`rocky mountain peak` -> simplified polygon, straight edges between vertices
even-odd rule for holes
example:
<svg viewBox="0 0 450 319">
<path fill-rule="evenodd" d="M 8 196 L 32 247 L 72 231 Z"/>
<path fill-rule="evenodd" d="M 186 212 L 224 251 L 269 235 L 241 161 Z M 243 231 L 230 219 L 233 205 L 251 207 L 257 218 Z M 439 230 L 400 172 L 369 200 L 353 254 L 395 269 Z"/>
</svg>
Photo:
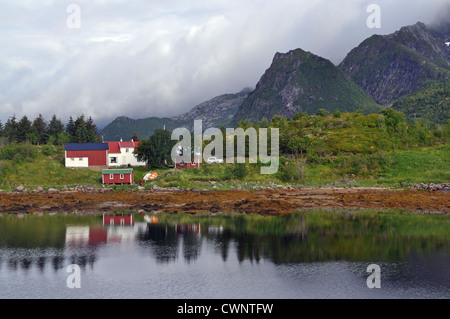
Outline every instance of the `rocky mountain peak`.
<svg viewBox="0 0 450 319">
<path fill-rule="evenodd" d="M 387 104 L 402 96 L 423 88 L 431 82 L 442 82 L 448 80 L 450 68 L 450 50 L 446 47 L 444 39 L 424 24 L 418 21 L 415 25 L 403 27 L 392 34 L 383 36 L 379 35 L 373 36 L 363 42 L 349 53 L 339 66 L 378 103 Z"/>
</svg>

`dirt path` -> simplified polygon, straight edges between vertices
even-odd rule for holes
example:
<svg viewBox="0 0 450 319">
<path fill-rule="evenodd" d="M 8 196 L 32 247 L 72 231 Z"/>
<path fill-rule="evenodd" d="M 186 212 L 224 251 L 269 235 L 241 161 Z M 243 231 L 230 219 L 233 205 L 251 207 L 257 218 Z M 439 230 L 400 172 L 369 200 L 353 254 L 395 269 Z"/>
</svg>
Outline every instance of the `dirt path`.
<svg viewBox="0 0 450 319">
<path fill-rule="evenodd" d="M 0 193 L 0 213 L 66 212 L 93 212 L 112 211 L 120 209 L 133 210 L 177 212 L 228 212 L 232 211 L 270 215 L 280 215 L 290 213 L 300 209 L 310 209 L 314 208 L 333 209 L 339 208 L 352 209 L 378 209 L 399 208 L 412 211 L 450 213 L 450 194 L 442 192 L 432 192 L 412 190 L 393 190 L 378 188 L 304 188 L 306 189 L 280 190 L 237 191 L 198 190 L 192 191 L 154 191 L 103 193 L 64 192 L 54 193 L 43 192 L 39 193 Z"/>
</svg>

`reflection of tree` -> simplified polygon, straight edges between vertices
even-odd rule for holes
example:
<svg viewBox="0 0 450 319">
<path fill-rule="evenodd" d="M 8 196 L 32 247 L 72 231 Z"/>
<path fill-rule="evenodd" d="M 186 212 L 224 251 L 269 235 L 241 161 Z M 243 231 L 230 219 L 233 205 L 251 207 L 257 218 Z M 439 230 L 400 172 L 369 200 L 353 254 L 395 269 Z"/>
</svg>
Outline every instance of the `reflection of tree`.
<svg viewBox="0 0 450 319">
<path fill-rule="evenodd" d="M 18 265 L 18 261 L 17 257 L 13 257 L 9 259 L 8 260 L 7 265 L 8 263 L 8 268 L 10 268 L 12 270 L 17 270 Z"/>
<path fill-rule="evenodd" d="M 21 259 L 20 264 L 21 264 L 21 268 L 27 270 L 31 267 L 32 263 L 32 259 L 28 257 L 25 257 Z"/>
<path fill-rule="evenodd" d="M 63 268 L 64 258 L 65 257 L 61 255 L 57 255 L 52 257 L 52 264 L 53 268 L 55 271 L 59 269 Z"/>
<path fill-rule="evenodd" d="M 92 270 L 94 264 L 97 259 L 97 258 L 94 252 L 86 252 L 82 254 L 74 254 L 70 256 L 69 261 L 70 259 L 70 264 L 75 264 L 79 265 L 83 270 L 88 264 Z"/>
<path fill-rule="evenodd" d="M 151 251 L 157 261 L 163 263 L 174 261 L 178 258 L 178 252 L 181 245 L 183 257 L 187 262 L 195 260 L 199 257 L 202 243 L 202 237 L 197 231 L 196 225 L 190 224 L 176 226 L 172 224 L 152 224 L 148 223 L 145 232 L 138 233 L 137 237 L 140 244 Z"/>
<path fill-rule="evenodd" d="M 214 241 L 216 249 L 216 252 L 220 253 L 221 256 L 223 261 L 226 261 L 228 257 L 229 248 L 232 237 L 232 233 L 229 229 L 225 229 L 221 234 L 216 235 L 212 237 Z"/>
<path fill-rule="evenodd" d="M 39 256 L 36 262 L 37 266 L 40 270 L 42 272 L 43 272 L 45 268 L 46 258 L 47 257 L 41 256 L 40 258 Z"/>
<path fill-rule="evenodd" d="M 201 237 L 197 233 L 190 231 L 186 231 L 188 232 L 183 233 L 183 255 L 186 261 L 189 262 L 197 259 L 199 256 L 200 251 L 201 247 Z"/>
<path fill-rule="evenodd" d="M 260 262 L 261 250 L 261 238 L 252 234 L 244 233 L 239 233 L 241 234 L 236 234 L 235 239 L 236 240 L 237 252 L 239 263 L 247 259 L 249 259 L 252 263 L 254 259 L 256 262 Z"/>
<path fill-rule="evenodd" d="M 138 234 L 138 240 L 146 246 L 150 247 L 157 261 L 163 263 L 167 263 L 176 260 L 178 255 L 178 237 L 173 227 L 166 225 L 151 224 L 147 224 L 147 228 L 145 232 Z"/>
<path fill-rule="evenodd" d="M 17 256 L 12 256 L 6 259 L 6 263 L 9 269 L 16 271 L 20 268 L 26 271 L 30 269 L 34 265 L 43 273 L 48 263 L 56 271 L 65 267 L 69 264 L 76 264 L 83 268 L 85 268 L 88 264 L 92 268 L 97 258 L 94 251 L 88 251 L 79 251 L 73 254 L 69 257 L 65 257 L 63 251 L 59 251 L 53 256 L 37 256 L 32 253 L 29 255 L 19 257 Z"/>
</svg>

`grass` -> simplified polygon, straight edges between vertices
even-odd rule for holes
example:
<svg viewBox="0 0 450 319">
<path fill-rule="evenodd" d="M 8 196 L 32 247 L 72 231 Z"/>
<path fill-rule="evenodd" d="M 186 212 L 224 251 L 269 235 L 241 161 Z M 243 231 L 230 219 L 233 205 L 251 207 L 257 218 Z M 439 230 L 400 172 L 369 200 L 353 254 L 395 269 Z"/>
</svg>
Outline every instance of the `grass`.
<svg viewBox="0 0 450 319">
<path fill-rule="evenodd" d="M 157 172 L 159 176 L 155 180 L 146 182 L 144 186 L 148 189 L 156 185 L 160 187 L 173 187 L 205 189 L 227 189 L 238 188 L 251 189 L 255 186 L 264 187 L 271 187 L 275 184 L 305 187 L 312 186 L 362 186 L 401 187 L 421 183 L 450 183 L 450 145 L 439 145 L 431 147 L 426 147 L 385 153 L 365 154 L 354 154 L 323 157 L 319 163 L 308 163 L 300 169 L 301 177 L 297 178 L 285 178 L 287 174 L 298 174 L 299 170 L 288 170 L 284 165 L 287 160 L 290 165 L 296 165 L 293 160 L 280 159 L 280 165 L 279 172 L 274 175 L 266 175 L 260 174 L 260 167 L 256 164 L 246 164 L 247 175 L 242 178 L 237 178 L 234 171 L 234 164 L 210 164 L 202 163 L 199 169 L 176 170 L 167 168 L 163 169 L 148 169 L 141 167 L 134 167 L 136 183 L 148 172 Z M 40 147 L 33 146 L 39 150 L 30 158 L 18 160 L 0 160 L 0 188 L 4 190 L 12 190 L 21 185 L 29 189 L 34 189 L 39 186 L 45 189 L 52 187 L 57 188 L 89 184 L 101 188 L 101 172 L 84 169 L 73 169 L 65 168 L 63 164 L 63 149 L 55 149 L 52 155 L 44 155 Z M 114 186 L 116 190 L 137 189 L 136 185 Z"/>
<path fill-rule="evenodd" d="M 424 148 L 420 150 L 415 150 L 390 153 L 386 155 L 386 163 L 381 171 L 375 179 L 365 180 L 363 184 L 368 185 L 382 185 L 403 186 L 408 184 L 427 183 L 450 183 L 450 148 L 447 144 L 441 146 Z"/>
<path fill-rule="evenodd" d="M 26 188 L 34 188 L 40 186 L 46 188 L 54 187 L 59 188 L 65 186 L 70 187 L 70 186 L 90 184 L 90 185 L 101 186 L 101 176 L 99 172 L 83 169 L 70 169 L 64 167 L 63 160 L 62 149 L 57 150 L 52 156 L 46 156 L 40 151 L 40 147 L 35 147 L 39 150 L 34 157 L 19 161 L 8 161 L 6 160 L 0 161 L 0 170 L 1 174 L 0 179 L 0 188 L 7 190 L 13 189 L 21 184 Z"/>
</svg>

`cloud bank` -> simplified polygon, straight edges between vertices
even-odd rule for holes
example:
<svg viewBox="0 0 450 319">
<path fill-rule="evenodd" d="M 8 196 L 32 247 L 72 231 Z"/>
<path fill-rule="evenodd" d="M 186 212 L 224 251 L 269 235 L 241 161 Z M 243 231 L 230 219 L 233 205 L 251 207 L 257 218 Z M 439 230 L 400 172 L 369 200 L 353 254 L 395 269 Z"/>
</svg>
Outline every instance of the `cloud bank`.
<svg viewBox="0 0 450 319">
<path fill-rule="evenodd" d="M 132 1 L 116 0 L 82 0 L 76 1 L 30 0 L 0 1 L 0 121 L 4 124 L 10 115 L 36 117 L 40 112 L 47 120 L 54 114 L 66 121 L 70 115 L 77 116 L 84 113 L 102 126 L 118 116 L 124 115 L 133 118 L 173 116 L 187 111 L 197 104 L 221 94 L 237 92 L 246 87 L 253 87 L 270 64 L 275 53 L 301 48 L 329 59 L 338 65 L 348 52 L 373 33 L 388 34 L 400 28 L 417 22 L 432 23 L 446 7 L 447 0 L 414 1 L 318 0 L 202 0 L 193 1 L 169 0 Z M 381 29 L 369 29 L 365 23 L 369 15 L 365 9 L 373 2 L 381 7 Z M 79 20 L 73 20 L 75 11 L 66 11 L 71 4 L 79 8 Z M 73 21 L 78 22 L 78 27 L 73 28 Z"/>
</svg>

